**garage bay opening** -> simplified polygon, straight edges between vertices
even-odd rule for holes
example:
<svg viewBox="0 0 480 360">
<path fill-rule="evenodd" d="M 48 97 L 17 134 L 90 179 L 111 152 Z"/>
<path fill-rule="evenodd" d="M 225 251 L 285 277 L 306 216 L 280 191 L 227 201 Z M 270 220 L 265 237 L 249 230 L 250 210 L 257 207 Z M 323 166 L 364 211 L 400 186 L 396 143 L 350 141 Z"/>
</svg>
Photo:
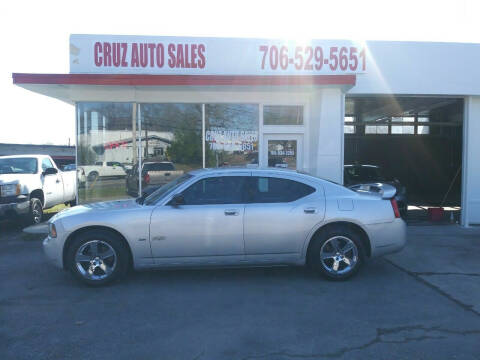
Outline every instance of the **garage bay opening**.
<svg viewBox="0 0 480 360">
<path fill-rule="evenodd" d="M 417 221 L 425 218 L 432 219 L 432 208 L 443 208 L 447 211 L 441 219 L 447 221 L 458 221 L 461 202 L 463 107 L 463 98 L 395 96 L 346 96 L 345 105 L 344 181 L 346 185 L 362 182 L 389 182 L 396 186 L 405 207 L 409 221 Z"/>
</svg>

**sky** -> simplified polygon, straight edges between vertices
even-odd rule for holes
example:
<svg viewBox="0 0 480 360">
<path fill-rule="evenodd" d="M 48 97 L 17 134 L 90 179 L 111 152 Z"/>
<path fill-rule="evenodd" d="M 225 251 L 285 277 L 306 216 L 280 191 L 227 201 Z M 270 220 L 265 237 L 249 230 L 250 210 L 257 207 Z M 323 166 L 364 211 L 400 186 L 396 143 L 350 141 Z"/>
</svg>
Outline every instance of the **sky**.
<svg viewBox="0 0 480 360">
<path fill-rule="evenodd" d="M 0 1 L 0 76 L 1 112 L 0 143 L 51 144 L 74 144 L 75 130 L 74 106 L 31 92 L 12 84 L 12 73 L 69 73 L 69 34 L 98 34 L 262 38 L 302 40 L 309 39 L 333 39 L 461 42 L 480 43 L 480 27 L 477 22 L 480 11 L 480 0 L 399 0 L 285 1 L 226 1 L 190 0 L 174 1 L 134 1 L 84 0 L 79 2 L 67 1 Z"/>
</svg>

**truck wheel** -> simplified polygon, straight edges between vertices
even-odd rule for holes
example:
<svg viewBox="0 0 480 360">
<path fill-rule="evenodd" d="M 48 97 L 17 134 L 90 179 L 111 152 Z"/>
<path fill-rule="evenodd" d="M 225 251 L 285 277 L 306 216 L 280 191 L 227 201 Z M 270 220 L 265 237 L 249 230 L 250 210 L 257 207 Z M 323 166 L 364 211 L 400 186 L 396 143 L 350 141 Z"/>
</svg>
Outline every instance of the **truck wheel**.
<svg viewBox="0 0 480 360">
<path fill-rule="evenodd" d="M 31 198 L 30 201 L 30 209 L 24 220 L 26 226 L 27 225 L 37 224 L 41 223 L 43 216 L 43 207 L 41 201 L 37 198 Z"/>
<path fill-rule="evenodd" d="M 68 206 L 73 207 L 77 205 L 77 198 L 76 198 L 73 200 L 65 203 L 65 205 L 70 205 Z"/>
<path fill-rule="evenodd" d="M 95 181 L 98 177 L 98 173 L 94 171 L 94 172 L 89 173 L 87 178 L 89 182 L 91 182 Z"/>
</svg>

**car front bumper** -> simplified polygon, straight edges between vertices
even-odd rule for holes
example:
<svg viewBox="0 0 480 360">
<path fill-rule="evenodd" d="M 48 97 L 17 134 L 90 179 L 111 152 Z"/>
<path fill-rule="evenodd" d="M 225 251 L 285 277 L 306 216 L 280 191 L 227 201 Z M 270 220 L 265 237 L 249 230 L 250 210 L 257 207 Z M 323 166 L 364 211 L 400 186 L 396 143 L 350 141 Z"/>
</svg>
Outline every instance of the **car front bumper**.
<svg viewBox="0 0 480 360">
<path fill-rule="evenodd" d="M 60 246 L 58 238 L 52 238 L 49 234 L 43 241 L 43 249 L 48 262 L 56 266 L 56 267 L 63 268 L 63 261 L 62 246 Z"/>
<path fill-rule="evenodd" d="M 4 198 L 0 198 L 0 219 L 5 218 L 14 217 L 16 216 L 28 214 L 30 207 L 30 202 L 27 196 L 16 196 L 14 197 Z"/>
</svg>

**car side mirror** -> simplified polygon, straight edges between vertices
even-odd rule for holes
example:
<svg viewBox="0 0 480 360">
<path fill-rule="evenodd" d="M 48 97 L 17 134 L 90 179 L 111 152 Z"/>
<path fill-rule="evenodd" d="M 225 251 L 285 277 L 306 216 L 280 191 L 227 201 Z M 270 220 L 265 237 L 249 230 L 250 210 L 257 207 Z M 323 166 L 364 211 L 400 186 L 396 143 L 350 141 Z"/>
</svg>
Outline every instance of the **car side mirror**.
<svg viewBox="0 0 480 360">
<path fill-rule="evenodd" d="M 42 174 L 45 176 L 49 175 L 53 175 L 58 173 L 58 170 L 55 168 L 48 168 L 44 170 Z"/>
<path fill-rule="evenodd" d="M 176 207 L 181 205 L 185 205 L 185 200 L 183 194 L 177 194 L 173 196 L 173 197 L 169 203 L 172 206 Z"/>
</svg>

